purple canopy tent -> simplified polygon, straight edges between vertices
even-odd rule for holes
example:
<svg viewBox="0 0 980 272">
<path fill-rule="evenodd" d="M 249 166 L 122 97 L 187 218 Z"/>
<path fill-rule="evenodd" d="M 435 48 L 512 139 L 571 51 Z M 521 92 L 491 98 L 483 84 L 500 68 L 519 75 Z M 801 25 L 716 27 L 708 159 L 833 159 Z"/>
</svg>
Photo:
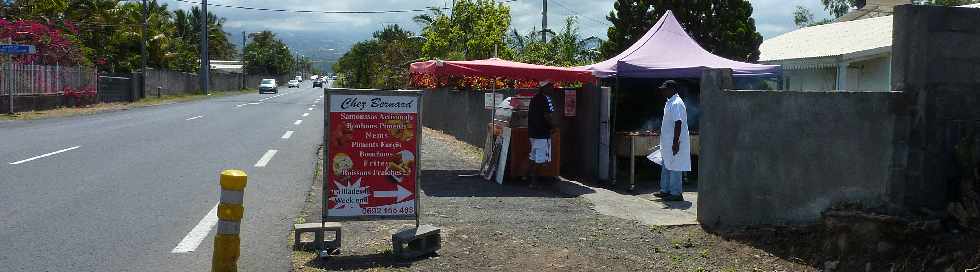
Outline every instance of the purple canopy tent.
<svg viewBox="0 0 980 272">
<path fill-rule="evenodd" d="M 615 78 L 615 89 L 619 89 L 620 78 L 662 79 L 677 78 L 700 78 L 704 70 L 714 68 L 731 68 L 733 77 L 770 78 L 778 78 L 782 73 L 781 67 L 777 65 L 764 65 L 741 62 L 727 59 L 715 55 L 705 50 L 694 40 L 690 37 L 677 20 L 671 11 L 667 11 L 654 26 L 635 43 L 618 55 L 605 61 L 582 67 L 592 72 L 594 76 L 601 78 Z M 616 106 L 619 95 L 613 95 L 611 106 L 611 131 L 616 131 Z M 610 141 L 609 157 L 611 165 L 610 169 L 617 169 L 617 162 L 615 153 L 617 141 Z M 611 184 L 616 184 L 616 174 L 611 174 Z"/>
<path fill-rule="evenodd" d="M 700 78 L 703 71 L 708 68 L 731 68 L 733 76 L 774 77 L 781 75 L 782 71 L 781 67 L 777 65 L 766 65 L 747 63 L 726 59 L 712 54 L 701 47 L 690 37 L 676 19 L 671 11 L 667 11 L 653 27 L 635 43 L 617 56 L 602 62 L 582 67 L 591 71 L 596 77 L 605 78 L 614 77 L 637 78 Z"/>
</svg>

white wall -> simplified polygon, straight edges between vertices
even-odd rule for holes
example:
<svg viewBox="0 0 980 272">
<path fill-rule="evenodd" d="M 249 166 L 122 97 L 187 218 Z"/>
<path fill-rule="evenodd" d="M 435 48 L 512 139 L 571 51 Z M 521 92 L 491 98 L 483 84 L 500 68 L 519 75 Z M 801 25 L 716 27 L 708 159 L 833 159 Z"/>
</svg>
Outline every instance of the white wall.
<svg viewBox="0 0 980 272">
<path fill-rule="evenodd" d="M 854 91 L 890 91 L 890 72 L 891 54 L 874 58 L 850 63 L 848 67 L 846 83 L 846 89 Z M 836 89 L 837 72 L 836 68 L 817 68 L 815 69 L 789 70 L 784 70 L 784 83 L 786 86 L 783 90 L 800 91 L 830 91 Z"/>
<path fill-rule="evenodd" d="M 784 83 L 786 86 L 785 90 L 798 91 L 826 91 L 835 89 L 836 72 L 836 68 L 821 68 L 819 69 L 793 70 L 784 70 Z"/>
<path fill-rule="evenodd" d="M 848 90 L 864 91 L 890 91 L 890 71 L 891 57 L 890 55 L 858 62 L 854 62 L 849 65 L 847 87 Z"/>
</svg>

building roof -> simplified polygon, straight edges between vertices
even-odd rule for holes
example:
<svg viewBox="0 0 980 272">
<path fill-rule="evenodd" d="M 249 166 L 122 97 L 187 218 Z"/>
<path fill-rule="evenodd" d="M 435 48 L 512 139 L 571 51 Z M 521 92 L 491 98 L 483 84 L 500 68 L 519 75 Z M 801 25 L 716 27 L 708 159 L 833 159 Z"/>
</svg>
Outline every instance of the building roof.
<svg viewBox="0 0 980 272">
<path fill-rule="evenodd" d="M 802 28 L 765 40 L 760 46 L 760 63 L 781 64 L 792 70 L 796 66 L 819 66 L 832 65 L 837 62 L 859 59 L 890 52 L 892 43 L 893 15 L 833 23 Z M 980 8 L 980 4 L 971 4 L 958 7 Z"/>
<path fill-rule="evenodd" d="M 890 48 L 892 43 L 892 34 L 893 16 L 883 16 L 873 18 L 827 24 L 802 28 L 764 41 L 760 46 L 760 62 L 774 62 L 783 60 L 806 59 L 829 57 L 857 57 L 865 55 L 861 53 L 872 53 Z"/>
</svg>

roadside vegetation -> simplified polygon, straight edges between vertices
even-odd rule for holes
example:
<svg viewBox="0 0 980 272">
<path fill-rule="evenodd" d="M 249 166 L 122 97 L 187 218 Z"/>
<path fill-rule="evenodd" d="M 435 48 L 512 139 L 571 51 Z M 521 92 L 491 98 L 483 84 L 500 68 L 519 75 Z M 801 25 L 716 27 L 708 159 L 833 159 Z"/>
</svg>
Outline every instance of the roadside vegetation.
<svg viewBox="0 0 980 272">
<path fill-rule="evenodd" d="M 14 43 L 35 45 L 38 49 L 38 54 L 13 57 L 16 62 L 26 64 L 96 67 L 100 73 L 129 73 L 139 71 L 142 60 L 140 46 L 142 35 L 143 7 L 140 1 L 100 0 L 9 0 L 0 2 L 0 41 L 9 39 Z M 241 54 L 224 29 L 225 19 L 210 12 L 203 14 L 197 6 L 187 10 L 173 9 L 157 0 L 149 0 L 146 33 L 147 64 L 149 68 L 194 73 L 199 71 L 201 21 L 202 15 L 209 21 L 207 27 L 209 58 L 213 60 L 237 60 Z M 287 46 L 269 31 L 250 35 L 254 40 L 246 48 L 247 70 L 270 73 L 273 77 L 293 73 L 293 67 L 310 67 L 310 60 L 293 55 Z"/>
<path fill-rule="evenodd" d="M 397 25 L 386 26 L 370 39 L 358 43 L 332 67 L 340 76 L 339 86 L 357 88 L 403 88 L 408 84 L 408 64 L 414 61 L 435 59 L 450 60 L 475 60 L 493 57 L 528 63 L 558 66 L 576 66 L 590 64 L 615 55 L 640 38 L 668 9 L 673 10 L 698 42 L 708 50 L 719 55 L 739 60 L 753 61 L 758 58 L 758 46 L 763 40 L 750 16 L 752 12 L 751 4 L 745 1 L 723 1 L 725 5 L 691 5 L 685 1 L 630 1 L 622 0 L 614 2 L 614 10 L 606 17 L 611 23 L 606 41 L 598 37 L 586 37 L 579 32 L 579 17 L 569 17 L 556 29 L 538 29 L 520 30 L 511 27 L 511 16 L 509 5 L 489 0 L 456 0 L 451 14 L 440 9 L 433 9 L 428 13 L 414 17 L 414 21 L 422 26 L 422 33 L 412 33 Z"/>
</svg>

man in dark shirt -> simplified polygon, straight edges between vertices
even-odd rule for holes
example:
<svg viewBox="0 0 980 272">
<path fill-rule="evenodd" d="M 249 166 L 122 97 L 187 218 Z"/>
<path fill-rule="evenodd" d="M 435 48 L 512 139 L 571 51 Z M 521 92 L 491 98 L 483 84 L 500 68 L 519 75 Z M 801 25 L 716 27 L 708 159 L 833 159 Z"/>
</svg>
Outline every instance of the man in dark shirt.
<svg viewBox="0 0 980 272">
<path fill-rule="evenodd" d="M 528 132 L 531 149 L 529 153 L 530 167 L 528 168 L 530 179 L 530 186 L 535 188 L 537 180 L 537 175 L 545 165 L 551 161 L 551 134 L 554 127 L 551 116 L 554 111 L 554 107 L 550 97 L 545 94 L 553 90 L 553 83 L 549 81 L 542 81 L 535 95 L 531 100 L 529 105 L 528 120 Z"/>
</svg>

